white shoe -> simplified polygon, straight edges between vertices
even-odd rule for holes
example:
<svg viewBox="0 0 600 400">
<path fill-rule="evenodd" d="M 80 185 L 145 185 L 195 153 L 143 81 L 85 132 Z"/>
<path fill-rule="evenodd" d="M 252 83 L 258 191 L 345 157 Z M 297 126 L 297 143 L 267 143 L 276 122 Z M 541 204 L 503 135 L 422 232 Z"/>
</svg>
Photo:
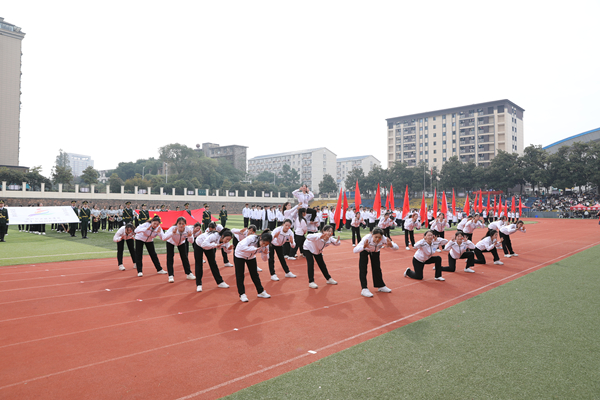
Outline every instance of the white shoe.
<svg viewBox="0 0 600 400">
<path fill-rule="evenodd" d="M 174 278 L 173 276 L 169 276 L 168 281 L 168 283 L 174 283 Z"/>
<path fill-rule="evenodd" d="M 264 271 L 259 267 L 257 267 L 257 271 L 260 272 Z"/>
<path fill-rule="evenodd" d="M 166 273 L 168 272 L 163 269 L 159 270 L 161 271 L 157 271 L 157 274 L 168 274 Z"/>
<path fill-rule="evenodd" d="M 296 260 L 296 257 L 288 257 L 288 260 Z"/>
<path fill-rule="evenodd" d="M 445 281 L 445 278 L 441 277 L 440 277 L 433 278 L 437 281 Z"/>
<path fill-rule="evenodd" d="M 511 258 L 511 255 L 509 254 L 505 254 L 504 257 L 507 258 Z"/>
<path fill-rule="evenodd" d="M 410 250 L 410 247 L 406 247 L 406 250 Z"/>
<path fill-rule="evenodd" d="M 410 269 L 411 268 L 407 268 L 404 273 L 404 277 L 408 277 L 408 272 Z"/>
<path fill-rule="evenodd" d="M 225 262 L 224 267 L 233 267 L 234 265 L 228 262 L 229 263 L 226 263 Z"/>
<path fill-rule="evenodd" d="M 466 268 L 465 267 L 464 272 L 472 273 L 476 272 L 472 269 L 470 268 Z"/>
<path fill-rule="evenodd" d="M 353 244 L 352 247 L 355 247 L 357 245 Z"/>
<path fill-rule="evenodd" d="M 301 253 L 298 255 L 298 258 L 303 257 L 305 256 Z"/>
<path fill-rule="evenodd" d="M 261 293 L 257 294 L 257 297 L 262 298 L 269 298 L 272 296 L 270 295 L 265 291 L 264 291 Z"/>
<path fill-rule="evenodd" d="M 196 292 L 202 292 L 202 285 L 198 285 L 196 290 L 198 291 Z"/>
<path fill-rule="evenodd" d="M 118 266 L 119 270 L 124 271 L 126 269 L 122 264 Z"/>
<path fill-rule="evenodd" d="M 288 259 L 289 257 L 290 256 L 286 255 L 285 254 L 284 259 Z"/>
<path fill-rule="evenodd" d="M 206 263 L 206 260 L 203 260 L 203 263 Z"/>
<path fill-rule="evenodd" d="M 285 277 L 288 278 L 296 278 L 296 275 L 291 272 L 289 272 L 285 274 Z"/>
<path fill-rule="evenodd" d="M 435 270 L 435 265 L 431 268 L 434 270 Z"/>
<path fill-rule="evenodd" d="M 192 274 L 194 273 L 189 273 L 191 274 L 186 275 L 186 279 L 189 280 L 194 280 L 197 278 Z"/>
<path fill-rule="evenodd" d="M 497 265 L 504 265 L 504 263 L 500 261 L 495 261 L 494 264 Z"/>
<path fill-rule="evenodd" d="M 332 278 L 331 278 L 327 280 L 326 283 L 332 285 L 336 285 L 339 283 L 336 281 Z"/>
<path fill-rule="evenodd" d="M 42 235 L 46 235 L 45 231 L 44 233 L 43 231 Z"/>
<path fill-rule="evenodd" d="M 248 302 L 248 296 L 247 298 L 246 294 L 242 294 L 241 296 L 240 294 L 240 300 L 243 302 Z"/>
<path fill-rule="evenodd" d="M 361 290 L 361 296 L 368 297 L 373 297 L 373 294 L 369 291 L 370 290 L 366 288 Z"/>
<path fill-rule="evenodd" d="M 518 254 L 514 254 L 514 253 L 510 256 L 514 257 L 518 257 Z"/>
<path fill-rule="evenodd" d="M 272 275 L 271 278 L 272 281 L 278 281 L 280 280 L 277 275 Z"/>
<path fill-rule="evenodd" d="M 318 288 L 318 285 L 315 283 L 314 282 L 310 282 L 309 284 L 309 288 L 316 289 Z"/>
<path fill-rule="evenodd" d="M 441 250 L 439 249 L 437 249 L 436 252 L 441 252 Z"/>
<path fill-rule="evenodd" d="M 227 283 L 223 282 L 222 282 L 216 286 L 219 288 L 229 288 L 229 285 Z"/>
<path fill-rule="evenodd" d="M 142 272 L 138 272 L 138 275 L 136 276 L 141 277 L 143 276 L 143 273 Z"/>
<path fill-rule="evenodd" d="M 392 291 L 391 289 L 386 286 L 379 288 L 378 289 L 379 292 L 387 293 L 391 293 Z"/>
</svg>

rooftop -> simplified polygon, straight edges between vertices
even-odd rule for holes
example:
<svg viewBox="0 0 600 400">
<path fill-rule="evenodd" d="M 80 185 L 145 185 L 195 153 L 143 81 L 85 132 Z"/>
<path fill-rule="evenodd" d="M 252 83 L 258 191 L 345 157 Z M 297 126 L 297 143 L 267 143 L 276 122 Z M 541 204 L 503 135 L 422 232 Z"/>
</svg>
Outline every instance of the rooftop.
<svg viewBox="0 0 600 400">
<path fill-rule="evenodd" d="M 371 155 L 365 155 L 363 156 L 357 156 L 351 157 L 337 158 L 337 162 L 342 162 L 349 161 L 360 160 L 364 159 L 368 157 L 372 157 L 379 162 L 379 160 L 373 156 Z"/>
<path fill-rule="evenodd" d="M 324 147 L 320 147 L 322 148 L 318 148 L 303 150 L 296 151 L 283 153 L 279 153 L 267 155 L 257 156 L 250 159 L 249 161 L 254 160 L 269 158 L 276 157 L 299 154 L 304 153 L 311 153 L 320 150 L 326 150 L 331 152 L 331 151 Z"/>
<path fill-rule="evenodd" d="M 547 149 L 567 141 L 592 133 L 596 132 L 600 132 L 600 128 L 598 128 L 578 134 L 569 137 L 553 143 L 547 146 L 543 147 L 543 149 Z"/>
</svg>

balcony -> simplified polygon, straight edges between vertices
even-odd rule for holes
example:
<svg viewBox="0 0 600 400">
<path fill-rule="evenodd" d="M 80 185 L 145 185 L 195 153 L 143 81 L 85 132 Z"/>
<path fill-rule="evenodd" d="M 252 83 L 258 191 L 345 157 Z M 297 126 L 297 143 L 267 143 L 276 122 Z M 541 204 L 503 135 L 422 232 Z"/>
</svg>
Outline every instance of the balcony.
<svg viewBox="0 0 600 400">
<path fill-rule="evenodd" d="M 467 118 L 472 118 L 474 117 L 474 113 L 463 113 L 465 114 L 461 114 L 459 117 L 460 120 Z"/>
<path fill-rule="evenodd" d="M 475 161 L 475 156 L 473 155 L 461 155 L 460 157 L 460 161 L 463 162 L 468 162 Z"/>
<path fill-rule="evenodd" d="M 495 149 L 495 146 L 492 144 L 481 144 L 481 142 L 478 146 L 478 154 L 493 153 L 494 153 Z"/>
<path fill-rule="evenodd" d="M 475 150 L 475 146 L 472 146 L 468 147 L 461 147 L 459 153 L 460 155 L 469 154 L 474 154 Z"/>
<path fill-rule="evenodd" d="M 459 144 L 460 146 L 471 145 L 471 144 L 473 145 L 475 144 L 475 140 L 474 138 L 470 138 L 468 139 L 461 139 L 459 140 Z"/>
<path fill-rule="evenodd" d="M 472 136 L 476 135 L 475 134 L 475 130 L 471 128 L 467 128 L 469 129 L 461 129 L 459 132 L 459 137 Z"/>
<path fill-rule="evenodd" d="M 411 167 L 415 167 L 417 163 L 416 164 L 416 160 L 408 160 L 407 163 L 408 166 Z"/>
<path fill-rule="evenodd" d="M 404 136 L 404 143 L 416 143 L 416 136 Z"/>
<path fill-rule="evenodd" d="M 416 145 L 404 145 L 403 150 L 406 151 L 411 151 L 416 150 Z"/>
<path fill-rule="evenodd" d="M 467 121 L 461 121 L 459 124 L 459 128 L 470 127 L 468 126 L 473 126 L 475 125 L 474 120 L 469 120 Z"/>
</svg>

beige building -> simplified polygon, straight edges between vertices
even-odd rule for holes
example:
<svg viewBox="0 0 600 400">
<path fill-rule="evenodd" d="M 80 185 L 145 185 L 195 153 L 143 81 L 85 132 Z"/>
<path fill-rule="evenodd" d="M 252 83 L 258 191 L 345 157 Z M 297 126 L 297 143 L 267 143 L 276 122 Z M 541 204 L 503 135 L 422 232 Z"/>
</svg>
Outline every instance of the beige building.
<svg viewBox="0 0 600 400">
<path fill-rule="evenodd" d="M 4 18 L 0 17 L 0 165 L 9 166 L 19 166 L 20 107 L 21 77 L 21 42 L 25 35 L 20 28 L 4 21 Z"/>
<path fill-rule="evenodd" d="M 388 167 L 396 162 L 403 162 L 410 166 L 416 166 L 424 161 L 429 168 L 437 167 L 439 171 L 444 161 L 455 155 L 463 162 L 474 161 L 477 165 L 488 166 L 499 150 L 522 155 L 524 150 L 523 109 L 507 99 L 410 115 L 387 119 L 388 143 Z"/>
<path fill-rule="evenodd" d="M 337 177 L 336 181 L 339 188 L 345 186 L 345 182 L 347 175 L 351 173 L 351 171 L 357 168 L 362 168 L 363 172 L 365 176 L 372 170 L 377 166 L 381 167 L 381 163 L 378 159 L 371 155 L 364 156 L 359 156 L 351 157 L 337 158 Z"/>
</svg>

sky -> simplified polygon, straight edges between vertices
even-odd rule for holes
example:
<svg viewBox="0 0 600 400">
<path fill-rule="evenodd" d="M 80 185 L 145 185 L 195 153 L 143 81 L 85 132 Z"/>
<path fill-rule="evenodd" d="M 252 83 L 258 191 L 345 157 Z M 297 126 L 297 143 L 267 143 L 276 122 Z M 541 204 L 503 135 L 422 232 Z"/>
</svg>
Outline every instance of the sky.
<svg viewBox="0 0 600 400">
<path fill-rule="evenodd" d="M 386 118 L 508 98 L 524 109 L 524 144 L 547 145 L 566 137 L 600 127 L 599 33 L 596 25 L 600 9 L 599 1 L 427 1 L 300 1 L 106 1 L 100 2 L 19 0 L 1 4 L 0 15 L 26 32 L 22 45 L 21 166 L 41 166 L 44 174 L 49 175 L 59 150 L 92 156 L 97 170 L 114 169 L 119 163 L 158 156 L 158 147 L 175 142 L 194 147 L 205 142 L 248 146 L 248 157 L 326 146 L 340 158 L 372 154 L 386 167 Z"/>
</svg>

